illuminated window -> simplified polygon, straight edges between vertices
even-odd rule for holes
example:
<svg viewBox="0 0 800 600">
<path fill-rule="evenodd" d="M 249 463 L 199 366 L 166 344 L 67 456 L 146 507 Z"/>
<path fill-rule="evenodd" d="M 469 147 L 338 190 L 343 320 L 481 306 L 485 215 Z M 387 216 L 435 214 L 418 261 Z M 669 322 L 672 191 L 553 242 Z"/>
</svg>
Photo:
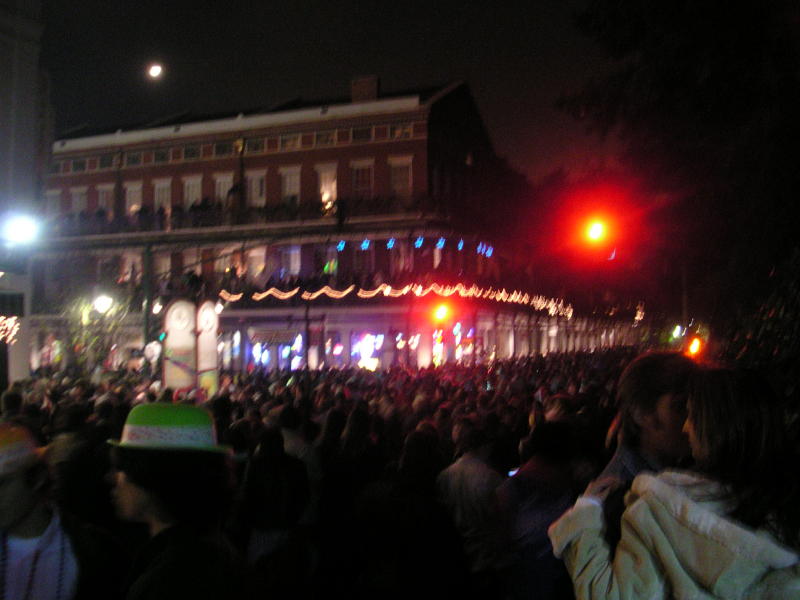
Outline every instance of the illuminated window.
<svg viewBox="0 0 800 600">
<path fill-rule="evenodd" d="M 86 211 L 87 207 L 87 186 L 82 186 L 80 187 L 76 187 L 70 188 L 71 211 L 75 213 Z"/>
<path fill-rule="evenodd" d="M 104 210 L 109 218 L 113 215 L 115 191 L 115 185 L 112 183 L 105 183 L 96 185 L 98 196 L 97 208 Z"/>
<path fill-rule="evenodd" d="M 169 210 L 171 206 L 171 178 L 163 178 L 153 180 L 154 190 L 154 205 L 156 211 L 163 206 L 164 210 Z"/>
<path fill-rule="evenodd" d="M 82 172 L 86 170 L 86 159 L 77 159 L 72 161 L 72 173 Z"/>
<path fill-rule="evenodd" d="M 125 200 L 125 208 L 126 214 L 130 215 L 140 211 L 142 204 L 142 185 L 141 180 L 137 182 L 124 182 Z"/>
<path fill-rule="evenodd" d="M 252 171 L 246 173 L 247 195 L 247 202 L 249 206 L 264 206 L 266 203 L 266 171 Z"/>
<path fill-rule="evenodd" d="M 281 266 L 287 275 L 299 275 L 301 267 L 301 247 L 298 245 L 291 245 L 293 246 L 283 247 L 281 255 Z"/>
<path fill-rule="evenodd" d="M 279 170 L 281 181 L 281 198 L 284 203 L 295 206 L 299 206 L 300 194 L 300 166 L 293 166 L 289 167 L 281 167 Z"/>
<path fill-rule="evenodd" d="M 202 175 L 196 175 L 192 176 L 188 176 L 183 178 L 183 204 L 184 208 L 188 208 L 193 204 L 200 201 L 202 194 Z"/>
<path fill-rule="evenodd" d="M 318 198 L 322 206 L 323 214 L 331 214 L 334 209 L 337 197 L 337 167 L 336 163 L 324 163 L 315 166 L 318 179 Z"/>
<path fill-rule="evenodd" d="M 214 196 L 217 201 L 224 202 L 227 198 L 229 193 L 233 187 L 233 173 L 214 173 L 214 182 L 215 188 Z"/>
</svg>

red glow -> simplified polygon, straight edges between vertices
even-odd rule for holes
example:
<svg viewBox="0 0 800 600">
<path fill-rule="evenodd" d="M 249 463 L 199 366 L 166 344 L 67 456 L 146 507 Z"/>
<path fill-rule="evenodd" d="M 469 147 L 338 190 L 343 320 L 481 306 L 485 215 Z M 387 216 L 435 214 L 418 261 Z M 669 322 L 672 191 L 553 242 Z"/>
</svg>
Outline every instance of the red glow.
<svg viewBox="0 0 800 600">
<path fill-rule="evenodd" d="M 697 356 L 701 352 L 703 345 L 701 339 L 695 336 L 691 341 L 687 349 L 687 354 L 692 357 Z"/>
<path fill-rule="evenodd" d="M 445 304 L 439 304 L 434 311 L 434 319 L 437 321 L 442 321 L 448 317 L 449 311 L 449 307 Z"/>
<path fill-rule="evenodd" d="M 593 220 L 588 225 L 586 229 L 586 237 L 591 242 L 599 242 L 605 239 L 607 231 L 607 228 L 604 222 L 597 220 Z"/>
</svg>

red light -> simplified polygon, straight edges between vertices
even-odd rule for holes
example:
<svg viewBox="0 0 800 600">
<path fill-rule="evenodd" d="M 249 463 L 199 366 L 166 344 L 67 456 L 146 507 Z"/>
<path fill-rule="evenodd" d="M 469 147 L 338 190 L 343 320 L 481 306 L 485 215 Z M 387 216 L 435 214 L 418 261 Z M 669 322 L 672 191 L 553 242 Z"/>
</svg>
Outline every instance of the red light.
<svg viewBox="0 0 800 600">
<path fill-rule="evenodd" d="M 605 224 L 601 221 L 593 221 L 586 227 L 586 238 L 591 242 L 597 242 L 602 241 L 606 237 L 607 229 Z"/>
<path fill-rule="evenodd" d="M 449 313 L 449 309 L 446 304 L 442 304 L 437 306 L 434 312 L 434 317 L 436 321 L 441 321 L 447 318 Z"/>
<path fill-rule="evenodd" d="M 702 349 L 702 342 L 700 338 L 694 337 L 689 344 L 687 350 L 687 354 L 693 357 L 699 354 Z"/>
</svg>

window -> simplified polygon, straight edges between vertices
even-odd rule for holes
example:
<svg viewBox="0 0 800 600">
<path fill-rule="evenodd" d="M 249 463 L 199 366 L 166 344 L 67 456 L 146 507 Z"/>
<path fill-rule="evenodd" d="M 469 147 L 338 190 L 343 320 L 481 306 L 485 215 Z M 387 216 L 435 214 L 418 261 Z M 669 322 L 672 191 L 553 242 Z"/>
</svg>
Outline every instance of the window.
<svg viewBox="0 0 800 600">
<path fill-rule="evenodd" d="M 321 203 L 324 214 L 329 214 L 333 212 L 337 197 L 337 167 L 336 163 L 323 163 L 315 166 L 318 178 L 318 198 Z"/>
<path fill-rule="evenodd" d="M 45 194 L 46 196 L 46 213 L 49 215 L 57 215 L 61 213 L 61 190 L 47 190 Z"/>
<path fill-rule="evenodd" d="M 131 215 L 137 212 L 141 209 L 142 201 L 142 184 L 140 180 L 139 182 L 124 182 L 125 198 L 125 210 L 127 215 Z"/>
<path fill-rule="evenodd" d="M 141 152 L 128 152 L 125 156 L 125 162 L 126 166 L 137 166 L 141 164 L 142 158 Z"/>
<path fill-rule="evenodd" d="M 281 268 L 285 275 L 299 275 L 301 266 L 301 247 L 298 245 L 293 245 L 282 248 L 281 257 Z"/>
<path fill-rule="evenodd" d="M 214 173 L 214 183 L 215 187 L 214 196 L 216 200 L 224 202 L 227 198 L 230 191 L 233 187 L 233 173 Z"/>
<path fill-rule="evenodd" d="M 86 159 L 77 159 L 72 161 L 72 172 L 84 172 L 86 169 Z"/>
<path fill-rule="evenodd" d="M 196 202 L 200 201 L 202 194 L 202 175 L 197 175 L 183 178 L 183 206 L 187 208 Z"/>
<path fill-rule="evenodd" d="M 315 138 L 315 146 L 329 146 L 335 144 L 335 131 L 327 131 L 323 132 L 317 132 Z"/>
<path fill-rule="evenodd" d="M 399 156 L 397 157 L 389 157 L 390 175 L 390 191 L 393 196 L 397 198 L 406 199 L 410 198 L 412 194 L 412 172 L 411 168 L 412 156 Z"/>
<path fill-rule="evenodd" d="M 412 124 L 408 123 L 403 123 L 401 124 L 395 124 L 390 126 L 389 131 L 389 137 L 392 139 L 407 139 L 411 137 L 413 130 Z"/>
<path fill-rule="evenodd" d="M 154 189 L 154 207 L 156 211 L 163 207 L 166 212 L 171 208 L 171 178 L 164 178 L 162 179 L 157 179 L 153 181 Z"/>
<path fill-rule="evenodd" d="M 300 166 L 295 166 L 291 167 L 281 167 L 279 170 L 281 181 L 281 198 L 283 202 L 291 205 L 298 206 L 300 197 Z"/>
<path fill-rule="evenodd" d="M 282 135 L 280 138 L 280 150 L 295 150 L 300 148 L 301 144 L 301 137 L 299 133 L 297 134 L 292 134 Z"/>
<path fill-rule="evenodd" d="M 156 149 L 154 152 L 154 163 L 161 164 L 169 162 L 169 149 Z"/>
<path fill-rule="evenodd" d="M 266 171 L 251 171 L 246 173 L 247 199 L 248 206 L 264 206 L 266 203 Z"/>
<path fill-rule="evenodd" d="M 71 211 L 75 213 L 79 213 L 87 210 L 87 186 L 82 186 L 80 187 L 76 187 L 70 188 L 71 207 Z"/>
<path fill-rule="evenodd" d="M 99 157 L 99 168 L 102 169 L 108 168 L 112 168 L 114 164 L 114 154 L 104 154 Z"/>
<path fill-rule="evenodd" d="M 262 153 L 264 150 L 264 138 L 258 138 L 256 139 L 250 139 L 246 140 L 246 144 L 245 149 L 246 153 L 250 154 L 257 153 Z"/>
<path fill-rule="evenodd" d="M 115 187 L 113 183 L 105 183 L 96 185 L 98 196 L 97 206 L 98 210 L 103 209 L 109 217 L 112 215 L 114 207 L 114 193 Z"/>
<path fill-rule="evenodd" d="M 367 161 L 354 161 L 351 163 L 352 179 L 352 193 L 355 198 L 367 198 L 372 197 L 373 161 L 368 159 Z"/>
<path fill-rule="evenodd" d="M 190 160 L 199 158 L 200 154 L 200 148 L 197 144 L 183 147 L 183 154 L 184 160 Z"/>
<path fill-rule="evenodd" d="M 357 142 L 372 141 L 372 127 L 364 127 L 360 128 L 352 128 L 352 141 Z"/>
<path fill-rule="evenodd" d="M 218 157 L 223 156 L 229 156 L 233 152 L 233 147 L 231 142 L 220 142 L 214 144 L 214 155 Z"/>
</svg>

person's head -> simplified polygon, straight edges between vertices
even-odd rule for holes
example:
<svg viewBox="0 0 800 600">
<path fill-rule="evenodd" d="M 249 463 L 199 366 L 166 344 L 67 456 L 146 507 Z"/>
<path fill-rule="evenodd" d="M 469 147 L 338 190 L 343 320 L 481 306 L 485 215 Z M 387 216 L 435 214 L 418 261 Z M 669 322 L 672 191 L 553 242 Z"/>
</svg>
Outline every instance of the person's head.
<svg viewBox="0 0 800 600">
<path fill-rule="evenodd" d="M 685 430 L 689 438 L 697 469 L 722 484 L 730 494 L 733 506 L 732 516 L 752 527 L 768 526 L 784 542 L 796 547 L 800 542 L 800 488 L 796 473 L 798 457 L 797 439 L 793 439 L 785 403 L 779 398 L 766 379 L 753 372 L 722 369 L 701 370 L 692 377 Z"/>
<path fill-rule="evenodd" d="M 664 352 L 652 352 L 641 355 L 631 362 L 620 377 L 617 394 L 617 401 L 620 413 L 622 438 L 627 445 L 638 449 L 665 466 L 674 465 L 689 455 L 688 441 L 682 430 L 686 414 L 686 396 L 690 377 L 697 367 L 693 361 L 680 353 Z"/>
<path fill-rule="evenodd" d="M 200 407 L 156 403 L 139 405 L 128 414 L 120 442 L 113 442 L 112 460 L 116 470 L 113 496 L 118 515 L 121 519 L 148 523 L 152 534 L 167 525 L 184 524 L 199 529 L 209 529 L 218 525 L 228 507 L 231 489 L 231 472 L 227 449 L 217 445 L 211 416 Z"/>
<path fill-rule="evenodd" d="M 26 428 L 18 425 L 5 423 L 0 425 L 0 530 L 13 533 L 19 533 L 36 509 L 43 506 L 47 502 L 48 490 L 50 481 L 46 467 L 42 459 L 43 450 L 37 447 L 34 438 Z"/>
<path fill-rule="evenodd" d="M 7 390 L 0 395 L 0 415 L 5 418 L 10 418 L 20 414 L 23 402 L 22 394 L 18 390 L 10 389 L 12 390 Z"/>
</svg>

